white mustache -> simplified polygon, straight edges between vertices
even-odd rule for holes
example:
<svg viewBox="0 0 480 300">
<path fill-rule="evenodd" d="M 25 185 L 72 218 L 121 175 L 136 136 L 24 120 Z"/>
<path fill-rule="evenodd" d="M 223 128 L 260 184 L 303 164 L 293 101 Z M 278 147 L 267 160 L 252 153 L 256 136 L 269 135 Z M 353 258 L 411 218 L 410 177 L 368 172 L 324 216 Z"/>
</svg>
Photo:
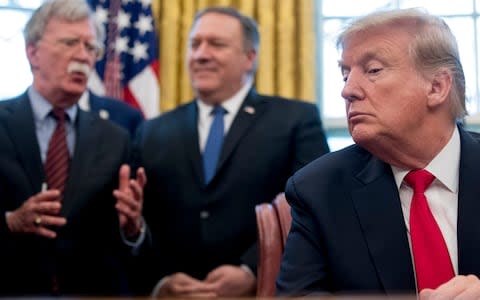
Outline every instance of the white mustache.
<svg viewBox="0 0 480 300">
<path fill-rule="evenodd" d="M 86 76 L 88 77 L 90 74 L 92 70 L 90 66 L 88 64 L 76 62 L 75 61 L 70 63 L 69 63 L 67 71 L 70 74 L 74 72 L 78 72 L 82 73 Z"/>
</svg>

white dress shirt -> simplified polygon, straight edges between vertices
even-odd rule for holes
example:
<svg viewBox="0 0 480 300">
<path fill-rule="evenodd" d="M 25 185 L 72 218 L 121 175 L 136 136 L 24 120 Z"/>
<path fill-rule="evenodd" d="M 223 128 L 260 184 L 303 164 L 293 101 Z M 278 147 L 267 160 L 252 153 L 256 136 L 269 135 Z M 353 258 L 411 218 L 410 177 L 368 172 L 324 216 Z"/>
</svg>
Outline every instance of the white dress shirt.
<svg viewBox="0 0 480 300">
<path fill-rule="evenodd" d="M 441 231 L 446 243 L 455 274 L 458 274 L 457 224 L 458 206 L 458 196 L 460 153 L 460 137 L 456 127 L 448 143 L 434 159 L 424 168 L 434 175 L 435 179 L 425 192 L 428 204 L 433 215 Z M 402 181 L 410 170 L 405 170 L 392 166 L 392 169 L 399 192 L 402 209 L 409 241 L 411 248 L 411 242 L 409 228 L 410 206 L 414 190 Z"/>
<path fill-rule="evenodd" d="M 221 106 L 228 111 L 224 116 L 224 135 L 226 135 L 232 124 L 235 117 L 250 89 L 252 85 L 252 80 L 249 80 L 239 91 L 230 98 L 222 102 Z M 214 116 L 211 113 L 214 107 L 213 105 L 209 105 L 197 98 L 198 114 L 198 131 L 199 143 L 200 151 L 203 153 L 206 143 L 211 125 L 212 125 Z"/>
</svg>

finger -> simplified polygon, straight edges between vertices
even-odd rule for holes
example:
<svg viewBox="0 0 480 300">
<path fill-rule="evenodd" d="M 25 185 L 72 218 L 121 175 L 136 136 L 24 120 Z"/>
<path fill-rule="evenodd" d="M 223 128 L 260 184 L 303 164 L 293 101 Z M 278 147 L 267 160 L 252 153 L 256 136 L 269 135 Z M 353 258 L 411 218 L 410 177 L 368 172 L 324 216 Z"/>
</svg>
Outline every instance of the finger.
<svg viewBox="0 0 480 300">
<path fill-rule="evenodd" d="M 466 289 L 454 299 L 480 299 L 480 286 L 478 283 L 471 286 Z"/>
<path fill-rule="evenodd" d="M 62 205 L 60 201 L 56 201 L 48 202 L 44 201 L 37 204 L 37 208 L 36 210 L 38 214 L 56 215 L 60 212 Z"/>
<path fill-rule="evenodd" d="M 178 272 L 172 275 L 171 275 L 167 283 L 168 284 L 173 286 L 176 285 L 184 285 L 182 286 L 189 285 L 193 285 L 197 283 L 201 283 L 201 281 L 192 277 L 189 275 L 185 273 L 181 272 Z"/>
<path fill-rule="evenodd" d="M 59 201 L 61 197 L 61 194 L 59 190 L 57 189 L 51 189 L 53 190 L 49 190 L 38 193 L 32 197 L 31 198 L 33 202 L 55 201 Z"/>
<path fill-rule="evenodd" d="M 137 169 L 137 174 L 136 178 L 141 188 L 143 189 L 147 182 L 147 178 L 146 176 L 145 169 L 142 167 L 141 167 Z"/>
<path fill-rule="evenodd" d="M 127 164 L 123 164 L 120 168 L 119 173 L 119 190 L 123 191 L 127 189 L 128 189 L 130 176 L 130 168 Z"/>
<path fill-rule="evenodd" d="M 41 220 L 40 227 L 50 226 L 54 226 L 59 227 L 64 226 L 67 222 L 66 218 L 57 216 L 46 215 L 42 215 L 40 216 Z"/>
<path fill-rule="evenodd" d="M 121 216 L 126 217 L 132 219 L 139 215 L 137 212 L 131 210 L 131 208 L 123 203 L 119 202 L 116 203 L 115 207 L 120 215 Z"/>
<path fill-rule="evenodd" d="M 143 188 L 140 183 L 136 180 L 131 180 L 130 182 L 130 186 L 131 190 L 133 193 L 133 199 L 138 203 L 142 203 L 143 201 Z"/>
<path fill-rule="evenodd" d="M 432 289 L 423 289 L 419 294 L 419 300 L 426 300 L 430 299 L 434 292 L 434 290 Z"/>
<path fill-rule="evenodd" d="M 56 232 L 52 230 L 42 226 L 39 227 L 38 226 L 35 232 L 37 235 L 42 236 L 47 238 L 52 239 L 56 238 L 57 234 Z"/>
<path fill-rule="evenodd" d="M 198 293 L 192 293 L 184 294 L 183 296 L 187 298 L 205 298 L 209 299 L 218 297 L 217 296 L 217 293 L 213 292 L 203 292 L 205 293 L 200 292 Z"/>
<path fill-rule="evenodd" d="M 208 283 L 204 281 L 198 281 L 192 285 L 190 285 L 188 286 L 189 290 L 187 290 L 191 293 L 203 293 L 214 292 L 217 290 L 218 286 L 218 284 Z"/>
<path fill-rule="evenodd" d="M 477 280 L 475 276 L 465 276 L 461 275 L 453 278 L 445 283 L 441 285 L 436 289 L 432 291 L 432 292 L 427 299 L 431 298 L 436 299 L 452 299 L 459 295 L 468 288 L 471 284 Z"/>
<path fill-rule="evenodd" d="M 201 282 L 197 282 L 199 283 L 191 284 L 176 284 L 172 286 L 172 290 L 173 290 L 175 294 L 179 295 L 188 296 L 186 295 L 206 294 L 215 293 L 216 289 L 217 286 L 212 284 L 205 284 Z"/>
<path fill-rule="evenodd" d="M 213 282 L 218 280 L 221 279 L 224 273 L 223 268 L 219 267 L 218 267 L 207 274 L 207 276 L 205 280 L 207 282 Z"/>
<path fill-rule="evenodd" d="M 138 213 L 140 209 L 140 203 L 133 199 L 132 195 L 126 193 L 118 190 L 114 190 L 114 196 L 115 196 L 117 200 L 116 207 L 123 212 L 130 214 L 133 213 Z"/>
</svg>

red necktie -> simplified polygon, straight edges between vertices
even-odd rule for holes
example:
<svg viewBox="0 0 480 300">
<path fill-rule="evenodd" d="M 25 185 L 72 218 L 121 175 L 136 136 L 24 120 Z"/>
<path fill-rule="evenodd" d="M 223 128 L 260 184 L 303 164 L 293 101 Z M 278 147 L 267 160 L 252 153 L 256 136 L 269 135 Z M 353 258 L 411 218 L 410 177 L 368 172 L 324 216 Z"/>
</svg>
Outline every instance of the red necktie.
<svg viewBox="0 0 480 300">
<path fill-rule="evenodd" d="M 66 115 L 63 109 L 54 108 L 51 113 L 56 120 L 57 124 L 55 131 L 54 131 L 49 143 L 45 165 L 46 178 L 49 189 L 59 189 L 63 193 L 68 173 L 69 161 L 69 154 L 66 141 L 65 120 Z"/>
<path fill-rule="evenodd" d="M 434 179 L 434 176 L 426 170 L 415 170 L 408 173 L 405 179 L 406 183 L 413 188 L 414 192 L 412 199 L 410 210 L 410 231 L 412 247 L 417 283 L 417 288 L 419 292 L 425 288 L 430 288 L 434 289 L 454 277 L 454 273 L 452 264 L 445 241 L 441 232 L 429 208 L 424 192 Z"/>
</svg>

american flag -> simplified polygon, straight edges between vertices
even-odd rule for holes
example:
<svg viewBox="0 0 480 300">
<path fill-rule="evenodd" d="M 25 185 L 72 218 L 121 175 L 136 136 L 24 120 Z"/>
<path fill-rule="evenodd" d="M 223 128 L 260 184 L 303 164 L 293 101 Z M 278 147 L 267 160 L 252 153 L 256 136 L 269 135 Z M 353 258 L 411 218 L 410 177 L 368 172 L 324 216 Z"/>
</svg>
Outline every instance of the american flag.
<svg viewBox="0 0 480 300">
<path fill-rule="evenodd" d="M 87 0 L 95 13 L 98 22 L 104 25 L 105 31 L 105 53 L 103 57 L 96 65 L 96 71 L 90 77 L 89 86 L 92 91 L 100 95 L 105 95 L 122 100 L 142 110 L 146 118 L 150 118 L 159 114 L 159 80 L 158 41 L 152 13 L 151 0 Z"/>
</svg>

